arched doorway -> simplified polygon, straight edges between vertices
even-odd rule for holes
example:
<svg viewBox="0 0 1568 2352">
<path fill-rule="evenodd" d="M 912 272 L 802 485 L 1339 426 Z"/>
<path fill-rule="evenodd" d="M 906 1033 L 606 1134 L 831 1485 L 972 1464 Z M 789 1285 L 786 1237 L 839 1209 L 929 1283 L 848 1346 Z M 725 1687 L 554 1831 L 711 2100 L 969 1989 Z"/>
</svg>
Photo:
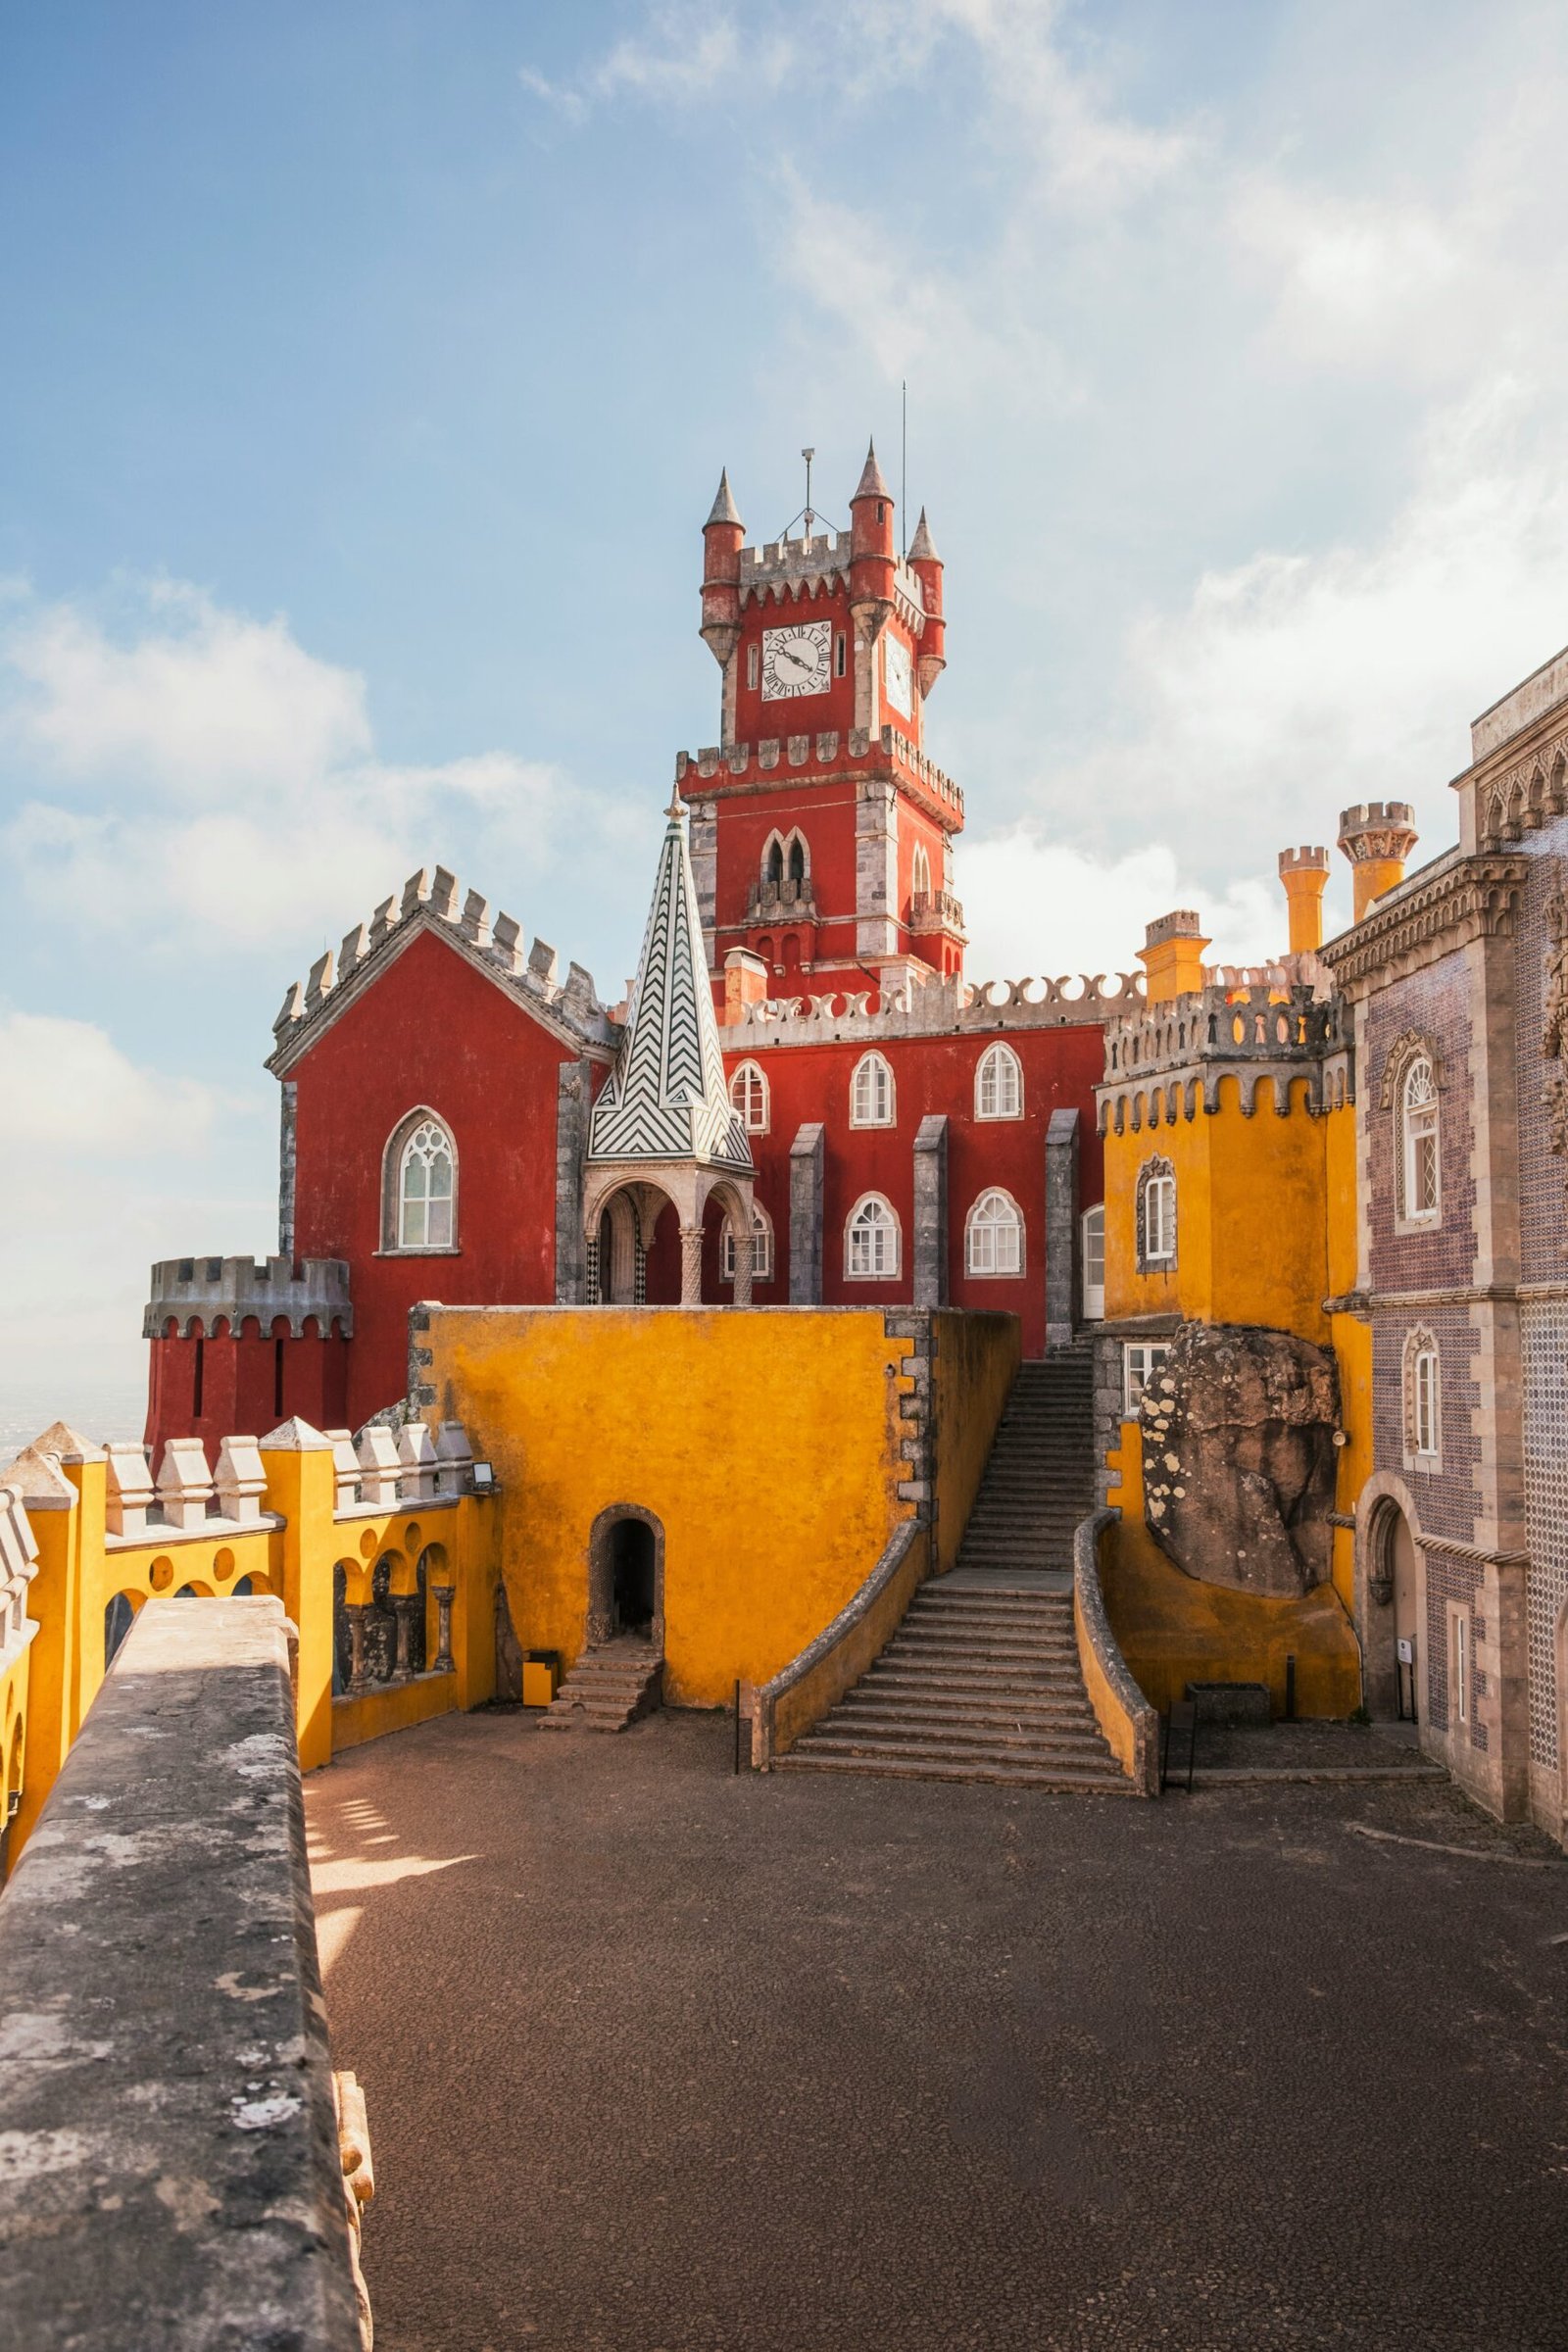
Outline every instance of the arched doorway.
<svg viewBox="0 0 1568 2352">
<path fill-rule="evenodd" d="M 1368 1530 L 1365 1662 L 1366 1702 L 1373 1715 L 1414 1722 L 1420 1717 L 1419 1693 L 1424 1665 L 1421 1648 L 1419 1559 L 1409 1521 L 1397 1501 L 1387 1495 L 1379 1499 Z"/>
<path fill-rule="evenodd" d="M 637 1638 L 662 1653 L 664 1543 L 662 1526 L 655 1514 L 633 1504 L 615 1504 L 597 1516 L 591 1536 L 587 1642 L 590 1648 L 620 1637 Z"/>
</svg>

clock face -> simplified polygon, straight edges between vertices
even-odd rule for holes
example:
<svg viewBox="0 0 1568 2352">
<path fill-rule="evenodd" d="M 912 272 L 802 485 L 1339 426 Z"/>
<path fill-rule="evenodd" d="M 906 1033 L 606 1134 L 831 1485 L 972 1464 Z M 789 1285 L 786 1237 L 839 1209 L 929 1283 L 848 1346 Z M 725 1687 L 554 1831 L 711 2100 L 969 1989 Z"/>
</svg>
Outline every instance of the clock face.
<svg viewBox="0 0 1568 2352">
<path fill-rule="evenodd" d="M 761 692 L 764 702 L 825 692 L 830 684 L 832 622 L 826 619 L 763 630 Z"/>
<path fill-rule="evenodd" d="M 890 705 L 906 719 L 911 715 L 912 708 L 910 656 L 907 646 L 900 639 L 889 634 L 884 641 L 884 677 L 886 698 Z"/>
</svg>

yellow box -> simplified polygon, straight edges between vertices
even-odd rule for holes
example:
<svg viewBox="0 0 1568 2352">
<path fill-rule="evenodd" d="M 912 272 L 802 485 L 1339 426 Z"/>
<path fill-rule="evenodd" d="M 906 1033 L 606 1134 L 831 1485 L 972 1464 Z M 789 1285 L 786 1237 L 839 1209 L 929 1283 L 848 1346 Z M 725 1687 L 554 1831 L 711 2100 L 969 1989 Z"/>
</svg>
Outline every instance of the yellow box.
<svg viewBox="0 0 1568 2352">
<path fill-rule="evenodd" d="M 541 1661 L 525 1660 L 522 1666 L 522 1702 L 525 1707 L 547 1707 L 553 1702 L 557 1688 L 557 1669 L 554 1664 Z"/>
</svg>

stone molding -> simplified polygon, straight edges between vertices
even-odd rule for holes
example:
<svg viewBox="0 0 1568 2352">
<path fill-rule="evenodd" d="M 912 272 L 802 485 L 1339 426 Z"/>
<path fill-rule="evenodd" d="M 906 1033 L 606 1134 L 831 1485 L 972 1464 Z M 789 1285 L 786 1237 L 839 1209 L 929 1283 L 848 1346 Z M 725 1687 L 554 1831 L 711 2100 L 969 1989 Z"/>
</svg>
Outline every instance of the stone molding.
<svg viewBox="0 0 1568 2352">
<path fill-rule="evenodd" d="M 1115 991 L 1103 990 L 1104 975 L 1079 976 L 1075 995 L 1071 977 L 967 983 L 956 975 L 939 976 L 882 993 L 878 1011 L 869 1010 L 874 991 L 828 993 L 764 1001 L 742 1008 L 740 1019 L 725 1029 L 726 1051 L 752 1053 L 768 1049 L 961 1034 L 983 1037 L 1012 1030 L 1105 1024 L 1141 1002 L 1141 976 L 1122 973 Z"/>
<path fill-rule="evenodd" d="M 1466 855 L 1456 850 L 1424 868 L 1373 906 L 1361 921 L 1320 950 L 1321 959 L 1351 1001 L 1419 970 L 1476 939 L 1511 936 L 1519 896 L 1527 877 L 1529 860 L 1524 857 L 1491 852 Z"/>
<path fill-rule="evenodd" d="M 1116 1506 L 1100 1507 L 1076 1528 L 1073 1541 L 1074 1625 L 1084 1679 L 1100 1729 L 1138 1794 L 1155 1797 L 1159 1792 L 1159 1716 L 1128 1670 L 1109 1624 L 1099 1570 L 1099 1547 L 1105 1531 L 1120 1523 L 1122 1513 Z"/>
<path fill-rule="evenodd" d="M 787 742 L 803 746 L 801 759 L 791 758 L 790 765 L 811 767 L 813 782 L 838 781 L 870 763 L 879 771 L 891 760 L 900 782 L 945 829 L 958 830 L 963 825 L 964 798 L 961 788 L 894 726 L 886 723 L 874 732 L 867 728 L 822 731 L 811 737 L 779 738 L 700 749 L 695 755 L 683 750 L 675 755 L 675 783 L 685 798 L 693 802 L 772 788 Z"/>
</svg>

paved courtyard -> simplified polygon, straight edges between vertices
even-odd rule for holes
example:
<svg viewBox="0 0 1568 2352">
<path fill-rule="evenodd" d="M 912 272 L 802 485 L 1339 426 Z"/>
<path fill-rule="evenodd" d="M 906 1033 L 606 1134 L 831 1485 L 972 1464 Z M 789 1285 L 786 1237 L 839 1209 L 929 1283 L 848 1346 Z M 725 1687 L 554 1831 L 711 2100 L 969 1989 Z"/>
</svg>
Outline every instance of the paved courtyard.
<svg viewBox="0 0 1568 2352">
<path fill-rule="evenodd" d="M 510 2352 L 518 2345 L 662 2352 L 954 2352 L 954 2348 L 1315 2346 L 1559 2352 L 1568 2341 L 1568 1867 L 1529 1836 L 1496 1831 L 1441 1783 L 1227 1786 L 1152 1803 L 801 1776 L 730 1778 L 728 1729 L 713 1718 L 660 1716 L 620 1739 L 544 1738 L 523 1715 L 448 1719 L 347 1755 L 307 1788 L 335 2056 L 366 2082 L 379 2189 L 365 2241 L 380 2352 Z"/>
</svg>

